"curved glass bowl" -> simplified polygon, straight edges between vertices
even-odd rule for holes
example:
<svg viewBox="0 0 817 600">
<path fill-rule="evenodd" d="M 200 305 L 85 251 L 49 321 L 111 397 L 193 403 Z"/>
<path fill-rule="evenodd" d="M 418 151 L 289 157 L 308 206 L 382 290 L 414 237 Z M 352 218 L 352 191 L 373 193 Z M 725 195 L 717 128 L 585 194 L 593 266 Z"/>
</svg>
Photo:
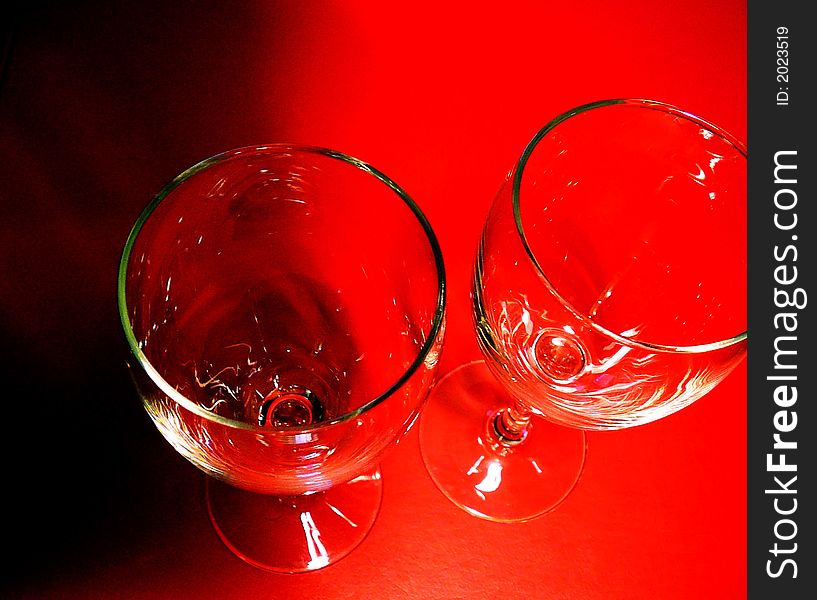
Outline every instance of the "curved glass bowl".
<svg viewBox="0 0 817 600">
<path fill-rule="evenodd" d="M 616 429 L 650 422 L 680 410 L 708 392 L 745 356 L 746 348 L 746 148 L 734 137 L 712 124 L 667 104 L 644 100 L 614 100 L 580 107 L 553 121 L 531 141 L 489 215 L 475 268 L 474 307 L 480 345 L 490 364 L 509 387 L 509 391 L 538 414 L 565 425 L 587 429 Z"/>
<path fill-rule="evenodd" d="M 320 567 L 343 556 L 365 537 L 380 504 L 379 463 L 382 455 L 414 422 L 433 382 L 443 336 L 445 284 L 441 252 L 429 223 L 408 195 L 385 175 L 357 159 L 323 148 L 270 145 L 231 150 L 195 165 L 168 184 L 140 216 L 126 244 L 119 271 L 119 307 L 123 327 L 135 360 L 132 371 L 146 410 L 161 433 L 180 454 L 209 475 L 208 502 L 215 526 L 227 544 L 248 562 L 270 570 L 299 571 Z M 251 523 L 273 523 L 262 532 Z"/>
<path fill-rule="evenodd" d="M 421 443 L 431 476 L 451 499 L 474 514 L 499 521 L 527 520 L 554 508 L 574 486 L 585 462 L 584 430 L 618 429 L 647 423 L 679 411 L 709 392 L 746 356 L 746 149 L 739 141 L 716 126 L 675 107 L 655 101 L 631 99 L 603 101 L 578 107 L 551 121 L 531 140 L 497 196 L 488 216 L 475 262 L 472 297 L 477 336 L 485 361 L 457 371 L 458 382 L 442 380 L 423 416 Z M 465 458 L 451 458 L 451 446 L 459 445 Z M 462 443 L 453 444 L 454 429 L 462 429 Z M 549 458 L 558 468 L 542 469 L 547 454 Z M 445 437 L 448 450 L 438 447 L 437 437 Z M 574 428 L 573 434 L 558 430 L 553 424 Z"/>
</svg>

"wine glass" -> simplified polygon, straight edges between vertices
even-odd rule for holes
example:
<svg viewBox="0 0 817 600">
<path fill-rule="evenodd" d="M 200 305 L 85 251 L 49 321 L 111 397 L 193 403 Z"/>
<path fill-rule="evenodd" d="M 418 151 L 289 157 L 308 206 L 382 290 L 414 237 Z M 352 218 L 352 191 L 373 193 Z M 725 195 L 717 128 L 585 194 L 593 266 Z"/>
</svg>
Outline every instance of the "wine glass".
<svg viewBox="0 0 817 600">
<path fill-rule="evenodd" d="M 575 108 L 548 123 L 527 146 L 493 203 L 482 235 L 474 267 L 472 301 L 478 343 L 485 359 L 454 369 L 435 387 L 421 417 L 420 440 L 424 461 L 433 480 L 449 499 L 472 514 L 495 522 L 527 521 L 551 510 L 567 496 L 580 478 L 586 456 L 585 430 L 612 430 L 649 423 L 682 409 L 709 392 L 746 356 L 746 149 L 742 143 L 718 127 L 680 109 L 656 101 L 627 99 L 602 101 Z"/>
<path fill-rule="evenodd" d="M 324 567 L 343 557 L 363 540 L 375 520 L 381 502 L 380 458 L 414 423 L 433 381 L 443 338 L 444 271 L 440 248 L 428 221 L 410 197 L 387 176 L 355 158 L 324 148 L 270 145 L 231 150 L 193 166 L 166 185 L 140 216 L 127 241 L 119 269 L 118 298 L 121 320 L 134 360 L 131 370 L 146 410 L 161 433 L 179 453 L 207 474 L 207 505 L 213 525 L 226 546 L 250 564 L 269 571 L 300 572 Z"/>
</svg>

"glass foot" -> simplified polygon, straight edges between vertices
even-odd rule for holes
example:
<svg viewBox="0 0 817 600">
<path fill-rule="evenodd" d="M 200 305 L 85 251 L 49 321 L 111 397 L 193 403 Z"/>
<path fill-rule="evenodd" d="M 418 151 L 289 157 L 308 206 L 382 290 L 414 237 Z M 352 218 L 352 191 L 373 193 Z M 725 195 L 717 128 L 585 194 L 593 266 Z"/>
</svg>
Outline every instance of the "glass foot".
<svg viewBox="0 0 817 600">
<path fill-rule="evenodd" d="M 301 496 L 278 496 L 258 494 L 233 487 L 211 477 L 207 478 L 207 505 L 211 521 L 220 538 L 233 553 L 249 564 L 267 571 L 293 573 L 312 571 L 332 564 L 345 556 L 363 541 L 370 530 L 379 511 L 382 497 L 382 485 L 379 469 L 324 491 Z"/>
<path fill-rule="evenodd" d="M 423 459 L 432 479 L 440 490 L 454 503 L 474 516 L 497 522 L 522 522 L 538 517 L 552 510 L 566 498 L 580 477 L 586 456 L 586 437 L 583 431 L 556 425 L 542 418 L 533 418 L 524 440 L 516 444 L 500 445 L 487 429 L 493 426 L 494 415 L 513 402 L 482 360 L 459 367 L 444 377 L 432 391 L 421 417 L 419 434 Z"/>
</svg>

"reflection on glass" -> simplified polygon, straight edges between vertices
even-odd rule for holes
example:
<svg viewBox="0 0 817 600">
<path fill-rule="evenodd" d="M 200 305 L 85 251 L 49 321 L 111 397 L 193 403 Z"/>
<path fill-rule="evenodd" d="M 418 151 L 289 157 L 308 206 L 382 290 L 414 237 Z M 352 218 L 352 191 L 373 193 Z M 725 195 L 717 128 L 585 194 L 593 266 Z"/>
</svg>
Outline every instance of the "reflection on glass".
<svg viewBox="0 0 817 600">
<path fill-rule="evenodd" d="M 303 528 L 308 551 L 310 559 L 307 564 L 307 569 L 312 570 L 320 568 L 329 564 L 329 558 L 325 548 L 320 540 L 320 533 L 309 511 L 301 513 L 300 518 Z"/>
</svg>

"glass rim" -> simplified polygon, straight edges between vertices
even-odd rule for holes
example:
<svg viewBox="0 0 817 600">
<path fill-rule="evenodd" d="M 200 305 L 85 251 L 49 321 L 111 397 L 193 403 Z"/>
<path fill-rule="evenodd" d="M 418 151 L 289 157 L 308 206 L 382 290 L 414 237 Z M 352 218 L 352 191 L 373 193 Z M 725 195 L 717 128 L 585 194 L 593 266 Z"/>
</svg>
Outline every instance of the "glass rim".
<svg viewBox="0 0 817 600">
<path fill-rule="evenodd" d="M 415 373 L 425 361 L 441 333 L 445 310 L 446 282 L 442 251 L 436 236 L 427 218 L 411 197 L 389 177 L 367 163 L 351 156 L 325 147 L 294 144 L 276 143 L 236 148 L 219 153 L 197 163 L 176 176 L 161 189 L 139 215 L 128 236 L 120 259 L 117 281 L 117 300 L 121 324 L 131 352 L 142 369 L 163 393 L 187 410 L 201 417 L 233 428 L 253 431 L 264 434 L 289 436 L 318 431 L 355 418 L 379 405 L 399 390 Z M 378 179 L 388 187 L 405 203 L 422 227 L 432 252 L 437 274 L 437 295 L 433 319 L 426 338 L 413 362 L 387 390 L 355 409 L 333 418 L 308 425 L 300 425 L 277 429 L 253 424 L 221 416 L 203 408 L 179 392 L 158 372 L 139 346 L 130 321 L 126 294 L 127 274 L 132 251 L 142 227 L 162 201 L 178 186 L 200 171 L 244 154 L 255 154 L 268 152 L 297 152 L 323 156 L 344 162 Z"/>
<path fill-rule="evenodd" d="M 554 118 L 538 131 L 525 148 L 515 166 L 512 184 L 512 199 L 514 216 L 517 232 L 526 253 L 540 277 L 548 288 L 572 314 L 596 331 L 620 344 L 653 352 L 678 353 L 701 353 L 728 347 L 744 341 L 747 337 L 747 330 L 728 338 L 703 344 L 689 345 L 675 345 L 659 344 L 626 337 L 610 330 L 577 309 L 564 297 L 549 279 L 537 259 L 525 235 L 521 210 L 520 192 L 523 173 L 528 160 L 542 139 L 561 123 L 573 117 L 591 110 L 616 105 L 628 105 L 668 113 L 687 120 L 707 129 L 732 146 L 746 158 L 747 149 L 744 143 L 728 132 L 718 126 L 695 115 L 664 102 L 640 98 L 615 98 L 588 103 L 573 108 Z"/>
</svg>

